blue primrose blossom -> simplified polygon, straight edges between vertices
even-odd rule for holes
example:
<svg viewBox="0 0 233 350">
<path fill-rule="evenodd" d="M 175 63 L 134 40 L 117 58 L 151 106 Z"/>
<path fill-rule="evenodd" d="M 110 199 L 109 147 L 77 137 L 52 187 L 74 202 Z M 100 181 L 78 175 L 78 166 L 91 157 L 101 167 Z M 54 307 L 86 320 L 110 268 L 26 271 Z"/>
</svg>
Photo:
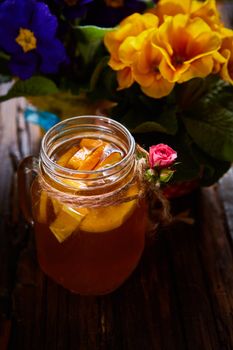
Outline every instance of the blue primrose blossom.
<svg viewBox="0 0 233 350">
<path fill-rule="evenodd" d="M 16 76 L 22 79 L 26 79 L 30 77 L 36 72 L 40 71 L 46 74 L 53 74 L 57 72 L 61 63 L 67 61 L 65 49 L 60 40 L 56 38 L 57 25 L 58 25 L 56 17 L 51 14 L 47 5 L 35 0 L 5 0 L 0 2 L 0 49 L 10 55 L 9 70 Z"/>
<path fill-rule="evenodd" d="M 88 5 L 94 0 L 55 0 L 53 1 L 57 4 L 60 4 L 62 7 L 62 11 L 64 15 L 67 19 L 72 19 L 70 20 L 77 19 L 83 19 L 85 16 L 87 12 L 88 8 Z"/>
<path fill-rule="evenodd" d="M 113 27 L 117 25 L 121 20 L 135 12 L 141 13 L 144 12 L 147 6 L 145 0 L 95 0 L 91 5 L 89 10 L 87 16 L 85 23 L 87 24 L 91 24 L 103 27 Z"/>
</svg>

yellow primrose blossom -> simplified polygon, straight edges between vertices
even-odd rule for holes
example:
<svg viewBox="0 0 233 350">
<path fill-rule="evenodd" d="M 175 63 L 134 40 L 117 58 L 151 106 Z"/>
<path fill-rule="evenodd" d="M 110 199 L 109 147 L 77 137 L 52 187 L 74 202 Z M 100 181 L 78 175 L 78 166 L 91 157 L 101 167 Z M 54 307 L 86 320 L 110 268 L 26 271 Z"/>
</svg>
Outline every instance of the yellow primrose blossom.
<svg viewBox="0 0 233 350">
<path fill-rule="evenodd" d="M 126 38 L 120 46 L 118 52 L 118 56 L 120 61 L 124 66 L 124 68 L 120 70 L 117 74 L 117 78 L 119 86 L 119 89 L 127 88 L 131 86 L 135 80 L 135 79 L 132 66 L 135 61 L 137 61 L 137 58 L 142 49 L 143 44 L 148 34 L 151 30 L 153 31 L 154 29 L 148 29 L 150 30 L 145 30 L 141 32 L 138 36 L 130 36 Z"/>
<path fill-rule="evenodd" d="M 218 30 L 219 27 L 223 26 L 222 22 L 221 22 L 218 10 L 216 6 L 216 0 L 197 1 L 199 0 L 160 0 L 156 6 L 156 7 L 149 11 L 160 17 L 159 18 L 161 24 L 166 16 L 174 16 L 178 14 L 186 14 L 190 16 L 190 18 L 200 17 L 214 30 Z"/>
<path fill-rule="evenodd" d="M 133 75 L 132 68 L 130 67 L 125 67 L 117 72 L 118 90 L 124 89 L 125 88 L 129 88 L 135 81 Z"/>
<path fill-rule="evenodd" d="M 147 95 L 154 98 L 160 98 L 168 95 L 174 87 L 174 83 L 168 81 L 161 75 L 160 70 L 160 66 L 161 62 L 164 58 L 160 50 L 152 45 L 151 38 L 153 31 L 150 31 L 145 38 L 141 49 L 138 53 L 137 58 L 133 63 L 133 73 L 135 80 L 140 86 L 142 91 Z"/>
<path fill-rule="evenodd" d="M 221 53 L 221 47 L 220 48 L 217 52 L 215 52 L 213 53 L 214 65 L 212 72 L 212 74 L 215 74 L 220 73 L 224 63 L 226 63 L 226 59 Z M 224 38 L 231 36 L 232 36 L 232 30 L 224 27 L 221 27 L 218 32 L 221 38 L 222 42 L 222 44 L 221 45 L 222 47 L 224 40 Z"/>
<path fill-rule="evenodd" d="M 216 74 L 219 73 L 222 67 L 222 66 L 226 61 L 226 60 L 223 55 L 221 55 L 219 51 L 213 53 L 213 65 L 212 74 Z"/>
<path fill-rule="evenodd" d="M 225 30 L 222 32 L 223 36 L 222 44 L 220 49 L 219 52 L 225 60 L 221 67 L 220 74 L 221 78 L 224 80 L 233 84 L 233 30 L 227 29 L 229 30 Z"/>
<path fill-rule="evenodd" d="M 119 58 L 119 49 L 121 45 L 127 37 L 133 37 L 139 35 L 143 31 L 150 28 L 157 28 L 158 24 L 158 19 L 155 15 L 147 13 L 142 15 L 137 13 L 132 14 L 134 15 L 129 16 L 122 21 L 116 29 L 112 31 L 107 33 L 104 38 L 104 43 L 111 55 L 109 63 L 110 67 L 114 70 L 118 70 L 127 67 Z"/>
<path fill-rule="evenodd" d="M 191 18 L 199 17 L 203 19 L 211 28 L 213 30 L 218 31 L 222 26 L 223 28 L 223 24 L 220 18 L 219 12 L 216 6 L 216 1 L 214 0 L 207 0 L 203 2 L 201 1 L 195 1 L 197 0 L 191 2 Z"/>
<path fill-rule="evenodd" d="M 191 20 L 188 15 L 182 15 L 180 14 L 173 17 L 169 16 L 166 17 L 164 22 L 157 30 L 152 40 L 154 45 L 160 49 L 166 60 L 162 60 L 160 66 L 160 71 L 164 78 L 171 82 L 176 82 L 181 83 L 189 80 L 195 77 L 200 77 L 204 78 L 212 72 L 214 65 L 214 60 L 213 55 L 217 52 L 221 45 L 221 39 L 219 34 L 212 31 L 210 27 L 200 18 L 195 18 Z"/>
<path fill-rule="evenodd" d="M 191 1 L 193 0 L 181 0 L 183 1 L 177 0 L 161 0 L 155 5 L 157 6 L 153 8 L 148 11 L 148 12 L 153 13 L 159 18 L 160 23 L 163 23 L 164 19 L 164 16 L 174 16 L 178 14 L 189 14 L 191 9 Z"/>
</svg>

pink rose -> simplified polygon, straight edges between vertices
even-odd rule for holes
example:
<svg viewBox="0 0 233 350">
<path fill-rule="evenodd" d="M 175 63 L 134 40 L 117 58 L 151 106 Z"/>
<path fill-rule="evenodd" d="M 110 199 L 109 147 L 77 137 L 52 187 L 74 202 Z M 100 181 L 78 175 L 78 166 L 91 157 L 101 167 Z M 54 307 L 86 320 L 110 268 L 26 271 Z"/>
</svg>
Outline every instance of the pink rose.
<svg viewBox="0 0 233 350">
<path fill-rule="evenodd" d="M 177 157 L 177 152 L 172 149 L 172 148 L 165 144 L 159 144 L 157 145 L 151 146 L 149 150 L 149 160 L 150 168 L 158 167 L 162 168 L 166 168 L 172 165 L 176 159 Z"/>
</svg>

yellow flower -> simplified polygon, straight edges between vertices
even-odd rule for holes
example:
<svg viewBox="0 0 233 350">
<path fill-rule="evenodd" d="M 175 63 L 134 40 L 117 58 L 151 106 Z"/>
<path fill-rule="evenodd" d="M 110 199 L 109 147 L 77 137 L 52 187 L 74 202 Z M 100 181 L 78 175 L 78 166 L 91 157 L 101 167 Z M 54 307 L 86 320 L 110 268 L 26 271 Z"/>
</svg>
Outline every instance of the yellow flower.
<svg viewBox="0 0 233 350">
<path fill-rule="evenodd" d="M 155 8 L 150 11 L 159 17 L 161 24 L 164 20 L 165 16 L 174 16 L 178 14 L 186 14 L 190 16 L 190 18 L 194 18 L 199 17 L 203 19 L 213 30 L 218 30 L 219 27 L 223 26 L 222 22 L 221 22 L 219 13 L 216 4 L 215 0 L 198 1 L 196 0 L 160 0 Z"/>
<path fill-rule="evenodd" d="M 151 30 L 149 29 L 150 30 L 145 30 L 141 32 L 138 36 L 130 36 L 126 38 L 120 46 L 118 50 L 118 56 L 119 60 L 121 63 L 120 68 L 123 63 L 124 66 L 122 70 L 121 68 L 117 74 L 117 78 L 119 86 L 119 89 L 122 89 L 127 88 L 131 86 L 135 80 L 134 74 L 133 71 L 133 63 L 138 60 L 138 56 L 142 49 L 144 40 L 145 40 L 148 34 Z"/>
<path fill-rule="evenodd" d="M 190 20 L 188 15 L 182 15 L 180 14 L 173 17 L 169 16 L 166 17 L 164 22 L 157 30 L 152 40 L 154 45 L 160 49 L 166 60 L 162 60 L 160 66 L 160 71 L 164 78 L 171 82 L 176 82 L 181 83 L 196 77 L 200 77 L 204 78 L 212 72 L 214 65 L 214 58 L 213 56 L 221 46 L 221 39 L 219 34 L 212 31 L 210 27 L 200 18 L 195 18 Z"/>
<path fill-rule="evenodd" d="M 128 88 L 135 82 L 132 71 L 131 67 L 126 67 L 117 72 L 117 77 L 118 85 L 118 90 L 125 89 L 123 88 Z"/>
<path fill-rule="evenodd" d="M 221 67 L 220 74 L 221 78 L 224 80 L 233 84 L 233 30 L 227 29 L 222 31 L 222 34 L 223 38 L 221 47 L 219 51 L 219 52 L 222 56 L 224 59 L 224 61 Z"/>
<path fill-rule="evenodd" d="M 221 27 L 218 32 L 222 40 L 222 43 L 220 49 L 216 52 L 213 53 L 214 62 L 214 66 L 212 72 L 214 74 L 219 73 L 222 69 L 224 63 L 226 63 L 226 58 L 222 55 L 221 50 L 222 52 L 221 48 L 223 44 L 224 40 L 224 38 L 231 36 L 232 36 L 232 30 L 229 29 L 224 27 Z"/>
<path fill-rule="evenodd" d="M 158 28 L 158 19 L 155 15 L 147 13 L 142 15 L 136 13 L 124 19 L 120 24 L 114 31 L 108 32 L 105 36 L 104 41 L 105 45 L 110 53 L 110 59 L 108 65 L 114 70 L 118 71 L 117 76 L 118 81 L 119 85 L 119 89 L 121 89 L 129 87 L 133 84 L 134 80 L 132 69 L 132 64 L 136 54 L 141 49 L 141 45 L 147 29 L 152 28 Z"/>
<path fill-rule="evenodd" d="M 156 28 L 158 25 L 158 19 L 155 15 L 147 13 L 142 15 L 136 13 L 124 19 L 116 29 L 106 34 L 104 39 L 104 43 L 111 55 L 109 63 L 110 67 L 114 70 L 124 69 L 127 65 L 119 59 L 119 49 L 121 45 L 127 37 L 134 37 L 138 35 L 143 31 L 149 28 Z"/>
<path fill-rule="evenodd" d="M 191 18 L 199 17 L 203 19 L 211 28 L 213 30 L 218 31 L 222 26 L 223 28 L 223 24 L 220 18 L 220 15 L 216 6 L 216 4 L 215 0 L 207 0 L 203 2 L 199 1 L 192 1 L 191 12 Z"/>
<path fill-rule="evenodd" d="M 144 39 L 141 49 L 133 63 L 132 70 L 133 68 L 133 74 L 136 82 L 141 86 L 141 90 L 147 95 L 154 98 L 160 98 L 165 96 L 169 94 L 174 87 L 174 83 L 169 82 L 161 75 L 160 70 L 160 66 L 161 62 L 164 58 L 162 53 L 159 49 L 152 45 L 151 38 L 153 31 L 148 31 L 147 35 Z"/>
<path fill-rule="evenodd" d="M 162 24 L 164 20 L 164 16 L 174 16 L 178 14 L 188 14 L 190 13 L 191 5 L 191 1 L 193 0 L 181 0 L 183 1 L 177 0 L 160 0 L 157 4 L 155 8 L 150 9 L 148 12 L 154 13 L 159 19 Z"/>
</svg>

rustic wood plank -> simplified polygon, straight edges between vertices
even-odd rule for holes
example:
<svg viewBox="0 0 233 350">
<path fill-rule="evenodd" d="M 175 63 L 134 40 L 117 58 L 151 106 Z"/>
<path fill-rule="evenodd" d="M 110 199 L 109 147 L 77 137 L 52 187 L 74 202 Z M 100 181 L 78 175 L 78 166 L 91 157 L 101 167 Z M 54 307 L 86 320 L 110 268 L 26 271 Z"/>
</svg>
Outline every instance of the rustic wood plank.
<svg viewBox="0 0 233 350">
<path fill-rule="evenodd" d="M 1 163 L 0 172 L 0 249 L 0 322 L 2 321 L 2 328 L 6 329 L 5 325 L 9 321 L 4 321 L 9 318 L 11 306 L 10 299 L 10 292 L 12 287 L 14 271 L 15 252 L 11 245 L 11 235 L 13 235 L 10 217 L 11 217 L 11 202 L 10 197 L 11 189 L 11 185 L 13 181 L 13 170 L 10 157 L 10 152 L 11 142 L 14 142 L 16 132 L 15 119 L 16 103 L 15 101 L 12 105 L 7 104 L 0 104 L 0 165 Z M 6 121 L 8 119 L 12 118 L 12 122 L 7 124 Z M 7 335 L 3 333 L 2 337 L 6 337 Z"/>
<path fill-rule="evenodd" d="M 219 202 L 215 200 L 207 205 L 201 212 L 195 213 L 195 207 L 199 196 L 193 195 L 185 199 L 183 203 L 185 208 L 189 207 L 193 210 L 192 214 L 196 219 L 196 224 L 192 226 L 181 223 L 176 223 L 169 229 L 159 233 L 154 241 L 146 248 L 142 261 L 134 273 L 124 285 L 112 294 L 98 298 L 82 297 L 69 293 L 45 277 L 44 285 L 36 282 L 34 289 L 24 279 L 24 274 L 18 276 L 18 286 L 15 292 L 16 329 L 18 329 L 14 345 L 18 344 L 18 349 L 61 349 L 102 350 L 133 349 L 140 350 L 145 348 L 152 349 L 212 349 L 231 349 L 233 343 L 230 336 L 230 328 L 233 323 L 229 316 L 225 325 L 225 332 L 229 334 L 220 333 L 219 320 L 224 320 L 227 304 L 223 310 L 220 306 L 216 309 L 215 302 L 220 303 L 221 295 L 216 295 L 212 288 L 214 281 L 208 282 L 209 274 L 213 267 L 212 260 L 216 250 L 210 250 L 209 241 L 210 232 L 200 224 L 200 218 L 219 206 Z M 31 251 L 33 245 L 25 251 L 27 256 L 27 268 L 32 271 L 32 280 L 36 280 L 41 273 L 35 265 L 36 260 Z M 216 216 L 216 220 L 222 228 L 224 216 Z M 212 235 L 211 239 L 217 244 L 216 237 Z M 222 283 L 223 292 L 228 293 L 224 289 L 226 284 Z M 223 228 L 220 235 L 227 235 Z M 20 260 L 19 268 L 26 261 Z M 203 264 L 209 268 L 208 274 Z M 40 335 L 40 340 L 35 343 L 34 339 L 38 339 Z M 182 210 L 182 205 L 178 204 Z"/>
<path fill-rule="evenodd" d="M 17 332 L 13 335 L 14 341 L 11 345 L 12 350 L 17 343 L 19 349 L 66 349 L 95 350 L 140 349 L 144 348 L 157 349 L 185 349 L 183 335 L 180 326 L 179 313 L 175 296 L 172 290 L 169 266 L 167 261 L 166 250 L 162 239 L 161 244 L 157 244 L 160 240 L 156 241 L 148 247 L 139 267 L 131 277 L 122 287 L 112 294 L 101 297 L 82 297 L 72 294 L 58 286 L 46 277 L 44 283 L 40 284 L 37 277 L 42 275 L 34 269 L 35 258 L 30 247 L 24 251 L 24 259 L 22 255 L 19 264 L 19 272 L 25 268 L 30 278 L 25 280 L 25 273 L 18 273 L 18 281 L 14 296 L 16 326 Z M 40 340 L 35 344 L 32 339 L 37 339 L 40 335 Z M 156 258 L 157 264 L 153 263 Z"/>
<path fill-rule="evenodd" d="M 5 348 L 11 331 L 11 335 L 8 350 L 46 349 L 113 350 L 140 350 L 144 349 L 155 350 L 209 350 L 233 350 L 233 258 L 231 241 L 229 233 L 232 233 L 232 202 L 230 194 L 232 190 L 232 179 L 226 176 L 220 184 L 220 193 L 225 209 L 225 216 L 217 189 L 213 187 L 174 202 L 174 209 L 178 211 L 190 209 L 191 216 L 196 220 L 193 226 L 177 221 L 171 226 L 158 233 L 154 240 L 148 242 L 140 264 L 130 278 L 114 293 L 101 297 L 82 297 L 70 293 L 54 283 L 41 272 L 37 262 L 33 231 L 24 222 L 18 207 L 17 196 L 17 186 L 15 173 L 18 161 L 28 153 L 38 153 L 38 140 L 40 133 L 37 127 L 26 125 L 21 116 L 16 103 L 14 109 L 13 124 L 9 124 L 6 111 L 1 117 L 0 138 L 0 156 L 1 166 L 0 171 L 4 178 L 0 185 L 0 201 L 1 215 L 0 246 L 0 289 L 1 313 L 4 327 L 0 339 Z"/>
<path fill-rule="evenodd" d="M 14 99 L 14 100 L 0 104 L 0 172 L 0 264 L 0 340 L 5 344 L 3 349 L 5 349 L 7 344 L 11 326 L 11 313 L 12 309 L 11 298 L 11 293 L 14 286 L 18 255 L 24 244 L 27 234 L 27 226 L 23 220 L 18 205 L 18 193 L 16 173 L 19 160 L 31 153 L 31 149 L 30 144 L 36 143 L 36 139 L 33 137 L 33 143 L 30 143 L 29 130 L 20 111 L 25 107 L 25 99 Z"/>
<path fill-rule="evenodd" d="M 225 213 L 227 219 L 227 223 L 229 230 L 229 238 L 230 236 L 233 242 L 233 199 L 232 201 L 233 193 L 233 166 L 223 177 L 220 181 L 219 185 L 219 189 L 220 197 L 222 200 Z"/>
<path fill-rule="evenodd" d="M 194 225 L 189 225 L 182 222 L 175 222 L 167 236 L 168 253 L 167 256 L 170 261 L 173 268 L 173 285 L 174 291 L 178 296 L 178 303 L 181 314 L 183 327 L 186 341 L 187 348 L 191 350 L 201 349 L 212 350 L 220 350 L 217 334 L 217 330 L 211 304 L 209 300 L 208 290 L 205 283 L 205 277 L 203 273 L 202 263 L 200 260 L 197 247 L 203 232 L 199 230 L 198 224 L 200 219 L 195 213 L 196 193 L 192 194 L 174 202 L 175 208 L 179 208 L 179 211 L 190 209 L 190 217 L 194 219 Z"/>
<path fill-rule="evenodd" d="M 219 196 L 217 187 L 211 187 L 213 188 L 203 190 L 199 202 L 199 224 L 201 234 L 198 241 L 203 270 L 205 271 L 205 278 L 209 293 L 209 297 L 216 322 L 219 341 L 219 349 L 225 349 L 229 350 L 233 349 L 233 260 L 232 247 L 229 243 L 229 239 L 226 225 L 224 212 L 219 200 Z"/>
</svg>

